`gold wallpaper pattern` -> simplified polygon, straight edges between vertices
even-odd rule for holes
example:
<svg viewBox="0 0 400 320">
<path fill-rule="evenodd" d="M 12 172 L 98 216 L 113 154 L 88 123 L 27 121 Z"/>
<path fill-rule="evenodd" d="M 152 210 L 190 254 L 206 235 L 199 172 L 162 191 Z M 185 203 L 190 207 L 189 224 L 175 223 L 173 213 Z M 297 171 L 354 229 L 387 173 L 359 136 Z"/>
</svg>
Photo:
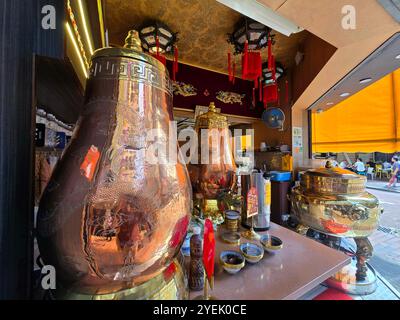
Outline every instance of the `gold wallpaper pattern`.
<svg viewBox="0 0 400 320">
<path fill-rule="evenodd" d="M 220 72 L 227 73 L 227 51 L 234 47 L 227 43 L 227 34 L 232 32 L 236 23 L 241 19 L 241 14 L 213 0 L 106 0 L 105 7 L 106 18 L 105 25 L 109 29 L 110 45 L 122 46 L 128 30 L 138 27 L 147 20 L 156 19 L 168 25 L 173 32 L 178 32 L 179 61 L 185 63 Z M 296 52 L 299 44 L 307 35 L 307 31 L 287 37 L 276 32 L 276 43 L 274 47 L 274 53 L 279 61 L 287 68 L 293 66 Z M 241 73 L 240 64 L 240 56 L 236 56 L 237 76 Z M 265 48 L 262 52 L 263 61 L 267 61 L 267 51 Z"/>
</svg>

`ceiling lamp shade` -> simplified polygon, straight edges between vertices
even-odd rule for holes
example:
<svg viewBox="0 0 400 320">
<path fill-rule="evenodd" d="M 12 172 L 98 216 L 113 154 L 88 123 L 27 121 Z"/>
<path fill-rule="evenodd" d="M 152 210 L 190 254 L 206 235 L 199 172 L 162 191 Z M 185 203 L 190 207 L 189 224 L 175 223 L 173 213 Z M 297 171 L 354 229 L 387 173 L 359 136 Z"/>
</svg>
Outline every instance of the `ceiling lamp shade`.
<svg viewBox="0 0 400 320">
<path fill-rule="evenodd" d="M 176 38 L 177 33 L 172 32 L 169 27 L 162 23 L 158 21 L 152 21 L 145 24 L 140 28 L 139 35 L 144 51 L 148 52 L 160 61 L 166 66 L 166 59 L 165 54 L 170 53 L 174 55 L 173 68 L 173 80 L 176 81 L 176 74 L 178 71 L 178 48 L 176 47 L 177 37 Z"/>
<path fill-rule="evenodd" d="M 142 44 L 144 50 L 154 54 L 158 53 L 163 54 L 173 52 L 173 47 L 177 40 L 176 33 L 172 32 L 169 27 L 162 23 L 158 21 L 153 21 L 143 25 L 140 29 L 139 34 Z"/>
<path fill-rule="evenodd" d="M 228 42 L 234 45 L 236 54 L 243 53 L 245 48 L 245 44 L 247 40 L 248 46 L 248 50 L 260 50 L 268 46 L 268 37 L 271 31 L 271 29 L 264 25 L 260 23 L 249 18 L 245 17 L 246 18 L 242 19 L 236 27 L 234 32 L 228 35 L 229 37 Z"/>
</svg>

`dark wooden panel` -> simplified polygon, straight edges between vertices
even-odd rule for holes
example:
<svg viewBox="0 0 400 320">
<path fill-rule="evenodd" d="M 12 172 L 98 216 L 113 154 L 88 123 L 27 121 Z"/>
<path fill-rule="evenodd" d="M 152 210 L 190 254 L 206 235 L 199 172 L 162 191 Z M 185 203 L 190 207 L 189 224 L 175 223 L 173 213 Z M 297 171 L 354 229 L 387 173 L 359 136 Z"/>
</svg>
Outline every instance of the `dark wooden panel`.
<svg viewBox="0 0 400 320">
<path fill-rule="evenodd" d="M 293 68 L 292 73 L 292 85 L 293 101 L 296 102 L 310 84 L 333 55 L 337 49 L 329 43 L 310 33 L 300 46 L 299 51 L 303 53 L 304 57 L 301 63 Z"/>
<path fill-rule="evenodd" d="M 36 86 L 37 106 L 42 108 L 47 112 L 54 114 L 60 120 L 69 124 L 74 124 L 77 120 L 83 105 L 83 89 L 69 60 L 63 60 L 40 56 L 36 56 Z"/>
<path fill-rule="evenodd" d="M 35 15 L 37 1 L 27 1 L 1 0 L 0 5 L 0 37 L 1 41 L 0 60 L 0 171 L 0 256 L 0 299 L 17 299 L 29 297 L 30 282 L 32 243 L 31 233 L 32 229 L 32 163 L 33 155 L 31 134 L 32 130 L 32 55 L 34 44 L 34 38 L 31 31 L 36 26 Z"/>
<path fill-rule="evenodd" d="M 33 261 L 32 249 L 33 245 L 33 163 L 34 155 L 33 151 L 34 127 L 33 90 L 33 70 L 34 66 L 33 57 L 34 52 L 57 57 L 63 56 L 63 20 L 64 12 L 62 0 L 0 0 L 0 140 L 0 292 L 0 299 L 22 299 L 29 298 L 31 293 L 31 276 Z M 57 28 L 53 30 L 45 30 L 41 28 L 41 7 L 46 4 L 55 5 L 57 14 Z"/>
</svg>

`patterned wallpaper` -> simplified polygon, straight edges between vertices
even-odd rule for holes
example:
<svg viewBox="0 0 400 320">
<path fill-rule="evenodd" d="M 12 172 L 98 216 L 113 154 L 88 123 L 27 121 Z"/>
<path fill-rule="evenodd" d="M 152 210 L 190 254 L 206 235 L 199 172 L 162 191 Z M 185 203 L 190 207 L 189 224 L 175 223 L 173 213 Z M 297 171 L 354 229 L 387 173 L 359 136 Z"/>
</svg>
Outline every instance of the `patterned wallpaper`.
<svg viewBox="0 0 400 320">
<path fill-rule="evenodd" d="M 171 30 L 178 33 L 178 45 L 181 62 L 220 72 L 227 73 L 227 52 L 233 47 L 226 42 L 227 34 L 232 32 L 236 23 L 242 18 L 241 14 L 213 0 L 110 0 L 106 0 L 105 10 L 106 14 L 106 26 L 109 30 L 111 44 L 122 46 L 128 30 L 139 27 L 144 21 L 157 19 L 169 26 Z M 286 68 L 291 67 L 294 63 L 294 58 L 299 44 L 306 38 L 307 30 L 289 37 L 276 33 L 276 43 L 274 47 L 274 53 L 279 61 L 283 63 Z M 263 49 L 263 61 L 267 60 L 267 50 Z M 240 57 L 237 56 L 238 75 L 240 72 Z"/>
</svg>

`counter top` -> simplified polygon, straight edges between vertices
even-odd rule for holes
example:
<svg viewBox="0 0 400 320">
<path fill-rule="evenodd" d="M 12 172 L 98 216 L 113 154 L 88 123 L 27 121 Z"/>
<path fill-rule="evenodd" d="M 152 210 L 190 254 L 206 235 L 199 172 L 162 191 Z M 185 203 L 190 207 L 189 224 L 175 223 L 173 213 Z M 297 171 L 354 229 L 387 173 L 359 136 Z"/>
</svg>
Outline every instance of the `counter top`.
<svg viewBox="0 0 400 320">
<path fill-rule="evenodd" d="M 283 242 L 283 248 L 279 251 L 272 253 L 265 252 L 262 260 L 254 265 L 247 263 L 243 269 L 236 275 L 231 275 L 224 271 L 219 262 L 220 253 L 225 250 L 231 250 L 240 251 L 238 246 L 226 244 L 220 239 L 220 234 L 226 231 L 223 225 L 216 234 L 215 279 L 215 287 L 211 294 L 220 300 L 292 300 L 297 299 L 330 277 L 350 262 L 351 258 L 343 253 L 333 249 L 271 222 L 271 229 L 267 232 L 260 232 L 259 234 L 269 233 L 280 238 Z M 190 291 L 190 300 L 203 293 Z M 240 243 L 255 242 L 242 238 Z"/>
</svg>

